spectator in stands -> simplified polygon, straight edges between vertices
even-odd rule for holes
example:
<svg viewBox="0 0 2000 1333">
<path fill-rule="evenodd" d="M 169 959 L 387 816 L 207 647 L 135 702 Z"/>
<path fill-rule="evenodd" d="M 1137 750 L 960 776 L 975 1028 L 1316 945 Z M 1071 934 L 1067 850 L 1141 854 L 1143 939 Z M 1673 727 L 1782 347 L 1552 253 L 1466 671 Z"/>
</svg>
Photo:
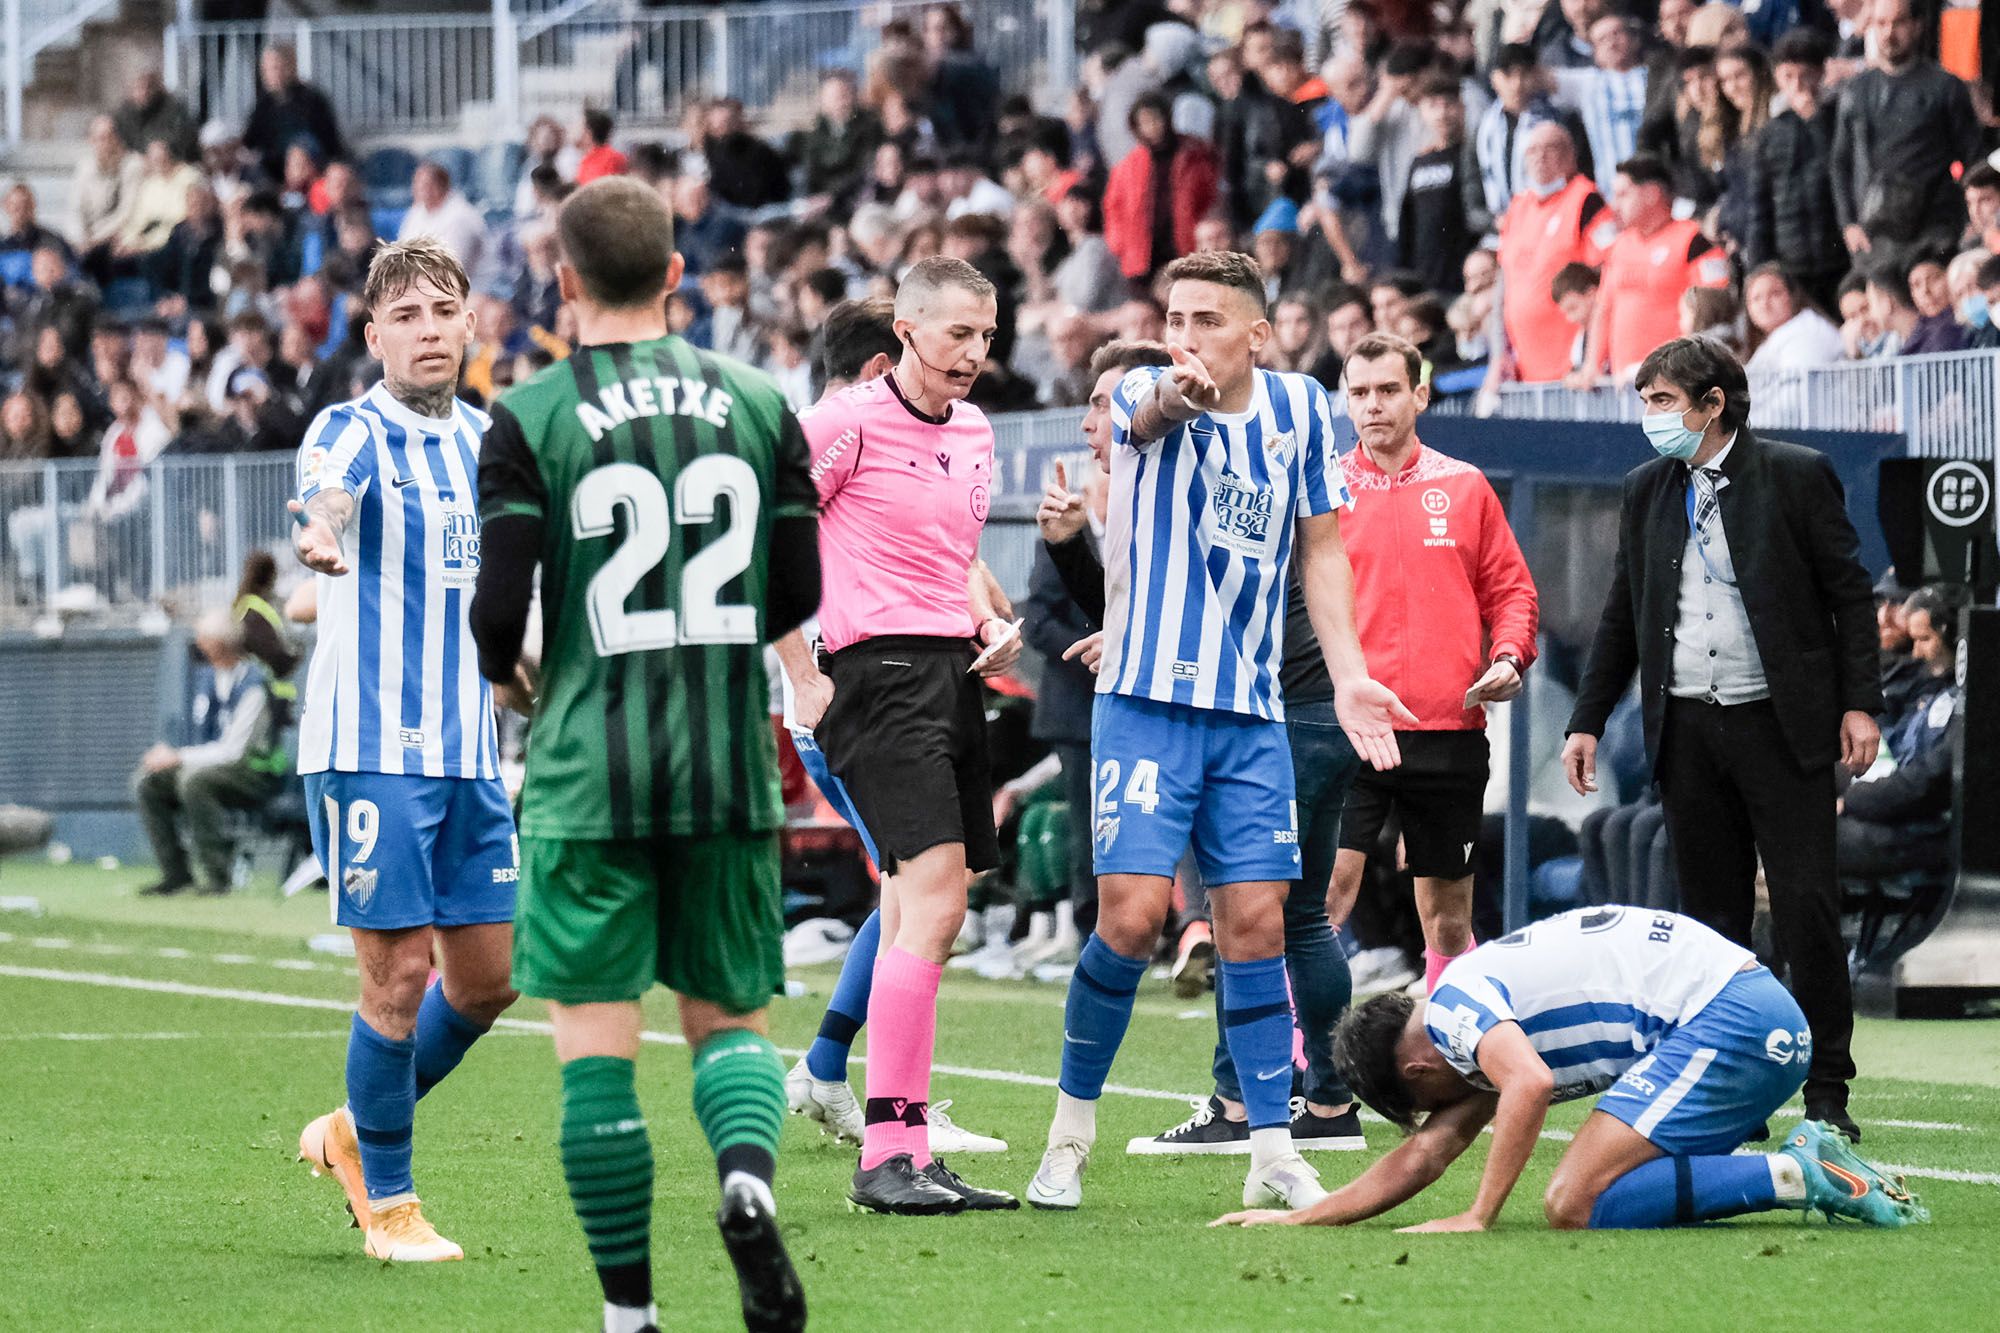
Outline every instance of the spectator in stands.
<svg viewBox="0 0 2000 1333">
<path fill-rule="evenodd" d="M 1056 208 L 1068 247 L 1068 255 L 1057 267 L 1051 278 L 1055 300 L 1084 314 L 1101 314 L 1114 310 L 1126 299 L 1129 289 L 1118 260 L 1103 236 L 1103 211 L 1097 196 L 1081 186 L 1068 192 Z"/>
<path fill-rule="evenodd" d="M 1959 692 L 1953 680 L 1957 647 L 1957 610 L 1952 600 L 1941 589 L 1922 589 L 1903 605 L 1911 651 L 1920 679 L 1901 712 L 1884 727 L 1883 743 L 1896 762 L 1893 773 L 1852 784 L 1842 798 L 1837 826 L 1837 863 L 1842 876 L 1871 877 L 1945 868 L 1952 858 L 1948 833 L 1953 791 L 1953 743 L 1957 730 Z"/>
<path fill-rule="evenodd" d="M 1587 69 L 1592 67 L 1595 57 L 1595 44 L 1591 37 L 1594 27 L 1608 12 L 1607 0 L 1559 0 L 1544 9 L 1536 31 L 1541 63 L 1552 70 Z"/>
<path fill-rule="evenodd" d="M 1820 33 L 1801 29 L 1786 34 L 1774 49 L 1773 79 L 1787 106 L 1750 143 L 1742 258 L 1752 269 L 1777 262 L 1815 303 L 1828 310 L 1836 309 L 1838 288 L 1851 263 L 1842 236 L 1831 183 L 1831 162 L 1837 112 L 1835 99 L 1821 96 L 1828 48 Z"/>
<path fill-rule="evenodd" d="M 187 353 L 173 346 L 167 321 L 158 317 L 148 317 L 135 324 L 129 374 L 152 401 L 169 404 L 162 416 L 170 416 L 189 382 L 191 363 Z"/>
<path fill-rule="evenodd" d="M 1366 290 L 1355 286 L 1342 284 L 1335 287 L 1326 302 L 1324 325 L 1326 334 L 1325 349 L 1310 372 L 1333 396 L 1336 411 L 1340 410 L 1345 398 L 1339 386 L 1346 358 L 1356 344 L 1377 330 Z"/>
<path fill-rule="evenodd" d="M 269 685 L 262 667 L 246 654 L 242 627 L 227 610 L 205 614 L 195 631 L 195 646 L 211 667 L 194 702 L 193 725 L 198 743 L 179 748 L 158 743 L 145 753 L 135 787 L 140 813 L 162 877 L 139 892 L 149 896 L 168 896 L 192 889 L 203 895 L 218 896 L 229 893 L 235 845 L 225 824 L 227 811 L 258 809 L 284 786 L 285 760 L 278 738 L 279 715 L 271 706 Z M 185 847 L 179 825 L 184 817 L 188 828 Z"/>
<path fill-rule="evenodd" d="M 17 181 L 7 189 L 4 200 L 0 200 L 0 214 L 4 214 L 4 230 L 0 230 L 0 280 L 9 299 L 31 284 L 32 253 L 45 245 L 51 245 L 68 257 L 72 254 L 69 244 L 61 235 L 38 222 L 36 195 L 25 181 Z"/>
<path fill-rule="evenodd" d="M 1982 248 L 1994 253 L 2000 253 L 2000 173 L 1990 160 L 1983 160 L 1968 165 L 1962 180 L 1962 192 L 1967 214 L 1967 224 L 1959 243 L 1961 249 Z"/>
<path fill-rule="evenodd" d="M 92 441 L 82 399 L 71 389 L 57 394 L 50 402 L 49 414 L 50 434 L 49 452 L 51 457 L 65 459 L 89 457 Z"/>
<path fill-rule="evenodd" d="M 1980 261 L 1975 278 L 1976 290 L 1966 298 L 1967 302 L 1977 301 L 1977 305 L 1969 308 L 1975 312 L 1969 317 L 1968 349 L 1989 350 L 2000 349 L 2000 256 L 1988 256 Z"/>
<path fill-rule="evenodd" d="M 0 462 L 40 461 L 51 457 L 52 439 L 48 411 L 39 397 L 25 388 L 17 388 L 0 401 Z"/>
<path fill-rule="evenodd" d="M 1320 149 L 1312 118 L 1297 104 L 1274 94 L 1254 72 L 1246 70 L 1240 50 L 1227 47 L 1210 58 L 1206 69 L 1218 100 L 1214 136 L 1221 181 L 1230 220 L 1239 229 L 1247 228 L 1280 193 L 1302 198 L 1306 188 L 1306 172 Z"/>
<path fill-rule="evenodd" d="M 174 229 L 188 216 L 190 191 L 201 186 L 201 176 L 194 167 L 174 156 L 166 139 L 154 139 L 145 148 L 144 169 L 125 214 L 113 253 L 118 261 L 128 261 L 136 271 L 148 265 L 166 246 Z"/>
<path fill-rule="evenodd" d="M 61 331 L 53 324 L 44 323 L 37 325 L 17 325 L 17 346 L 15 360 L 21 371 L 21 385 L 46 402 L 55 403 L 59 395 L 72 394 L 85 408 L 91 430 L 100 430 L 109 413 L 100 417 L 95 385 L 86 366 L 68 351 Z M 93 437 L 82 453 L 94 455 L 96 442 Z"/>
<path fill-rule="evenodd" d="M 1678 336 L 1681 297 L 1692 286 L 1724 287 L 1731 277 L 1727 259 L 1702 232 L 1698 221 L 1673 217 L 1672 177 L 1665 163 L 1643 154 L 1619 165 L 1612 203 L 1621 230 L 1604 253 L 1602 281 L 1583 367 L 1571 379 L 1579 388 L 1597 384 L 1606 376 L 1620 381 L 1654 350 Z"/>
<path fill-rule="evenodd" d="M 1966 333 L 1958 324 L 1950 303 L 1943 261 L 1934 254 L 1922 253 L 1900 265 L 1885 254 L 1870 270 L 1871 298 L 1878 292 L 1885 301 L 1877 310 L 1878 317 L 1899 335 L 1894 352 L 1884 350 L 1883 355 L 1909 355 L 1962 350 Z"/>
<path fill-rule="evenodd" d="M 125 148 L 109 115 L 93 118 L 88 129 L 89 151 L 76 165 L 71 190 L 76 216 L 75 235 L 85 272 L 101 286 L 107 282 L 112 258 L 144 169 L 138 156 Z"/>
<path fill-rule="evenodd" d="M 701 273 L 700 287 L 709 308 L 707 316 L 696 324 L 696 344 L 751 365 L 759 364 L 764 354 L 764 332 L 750 316 L 748 306 L 749 284 L 747 265 L 740 254 L 730 251 Z"/>
<path fill-rule="evenodd" d="M 945 161 L 939 184 L 946 201 L 946 215 L 949 220 L 972 214 L 982 214 L 1004 219 L 1012 215 L 1015 201 L 1012 194 L 988 175 L 988 162 L 978 150 L 962 148 L 952 151 Z"/>
<path fill-rule="evenodd" d="M 254 161 L 247 152 L 237 131 L 221 121 L 211 121 L 203 126 L 199 134 L 200 156 L 198 163 L 220 202 L 226 205 L 248 193 L 250 186 L 247 175 L 254 167 Z"/>
<path fill-rule="evenodd" d="M 1963 229 L 1962 200 L 1952 181 L 1953 164 L 1971 164 L 1981 157 L 1981 131 L 1966 84 L 1920 53 L 1921 26 L 1915 0 L 1876 0 L 1868 18 L 1868 68 L 1851 78 L 1841 90 L 1832 160 L 1832 185 L 1847 247 L 1855 255 L 1870 251 L 1878 242 L 1915 243 L 1926 238 L 1953 241 Z"/>
<path fill-rule="evenodd" d="M 1633 17 L 1599 11 L 1587 31 L 1590 62 L 1584 66 L 1568 66 L 1549 61 L 1561 98 L 1580 113 L 1600 190 L 1610 189 L 1615 165 L 1636 153 L 1647 102 L 1649 71 L 1643 63 L 1644 27 Z"/>
<path fill-rule="evenodd" d="M 1834 364 L 1844 358 L 1844 350 L 1840 330 L 1814 306 L 1798 283 L 1780 264 L 1768 263 L 1752 271 L 1744 284 L 1744 303 L 1750 327 L 1748 370 L 1754 376 Z"/>
<path fill-rule="evenodd" d="M 1571 171 L 1554 184 L 1551 193 L 1562 189 L 1581 162 L 1584 176 L 1591 176 L 1587 137 L 1579 117 L 1558 105 L 1548 96 L 1546 76 L 1530 46 L 1513 43 L 1499 48 L 1489 75 L 1495 98 L 1482 115 L 1474 139 L 1481 181 L 1481 194 L 1490 226 L 1498 223 L 1515 199 L 1530 188 L 1549 189 L 1549 176 L 1535 176 L 1528 163 L 1528 148 L 1538 125 L 1553 121 L 1565 130 Z"/>
<path fill-rule="evenodd" d="M 1274 305 L 1271 312 L 1272 335 L 1265 345 L 1259 364 L 1265 368 L 1281 372 L 1308 373 L 1326 351 L 1323 335 L 1324 318 L 1311 293 L 1296 290 L 1284 293 Z"/>
<path fill-rule="evenodd" d="M 72 274 L 66 247 L 45 243 L 32 252 L 30 267 L 31 287 L 17 299 L 10 314 L 16 330 L 55 329 L 66 355 L 80 359 L 86 355 L 91 331 L 98 317 L 99 299 L 94 287 Z"/>
<path fill-rule="evenodd" d="M 259 547 L 245 555 L 232 612 L 241 630 L 245 654 L 263 669 L 274 701 L 295 701 L 296 691 L 288 681 L 304 656 L 285 626 L 284 618 L 275 604 L 278 563 L 268 550 Z M 290 720 L 288 707 L 278 718 L 279 735 Z"/>
<path fill-rule="evenodd" d="M 1219 201 L 1219 175 L 1213 154 L 1203 141 L 1178 134 L 1171 127 L 1169 102 L 1161 93 L 1147 93 L 1133 104 L 1129 124 L 1137 145 L 1113 168 L 1104 193 L 1105 239 L 1127 277 L 1144 283 L 1170 260 L 1194 249 L 1194 227 Z"/>
<path fill-rule="evenodd" d="M 585 107 L 580 116 L 576 137 L 580 155 L 576 163 L 572 179 L 578 187 L 604 176 L 625 174 L 630 166 L 626 155 L 613 145 L 614 121 L 609 111 L 596 107 Z"/>
<path fill-rule="evenodd" d="M 1496 313 L 1499 290 L 1498 256 L 1494 250 L 1480 246 L 1467 252 L 1461 267 L 1460 293 L 1447 310 L 1448 323 L 1456 336 L 1459 359 L 1468 364 L 1484 364 L 1490 355 L 1489 326 Z"/>
<path fill-rule="evenodd" d="M 567 143 L 567 135 L 561 123 L 554 116 L 540 115 L 531 122 L 525 136 L 524 153 L 513 196 L 512 212 L 517 223 L 543 214 L 546 206 L 545 187 L 537 185 L 536 171 L 546 168 L 555 182 L 574 182 L 582 153 Z"/>
<path fill-rule="evenodd" d="M 810 128 L 793 136 L 792 153 L 802 170 L 807 193 L 827 196 L 843 208 L 864 180 L 876 149 L 883 139 L 882 123 L 872 110 L 858 105 L 855 76 L 845 69 L 834 69 L 822 74 L 818 92 L 818 111 Z"/>
<path fill-rule="evenodd" d="M 267 180 L 282 179 L 285 151 L 300 139 L 311 140 L 328 159 L 348 157 L 347 148 L 331 103 L 323 92 L 299 79 L 295 50 L 287 43 L 274 43 L 263 48 L 259 64 L 260 85 L 241 139 L 242 145 L 255 155 Z"/>
<path fill-rule="evenodd" d="M 166 141 L 173 156 L 179 161 L 193 163 L 199 158 L 196 122 L 184 103 L 167 89 L 158 68 L 148 67 L 134 75 L 124 100 L 114 114 L 114 122 L 121 139 L 130 151 L 143 153 L 149 143 L 157 139 Z"/>
<path fill-rule="evenodd" d="M 438 240 L 456 257 L 468 273 L 477 274 L 490 240 L 484 216 L 454 186 L 449 170 L 439 162 L 425 161 L 416 168 L 411 183 L 411 205 L 400 224 L 397 237 L 399 241 L 427 235 Z"/>
<path fill-rule="evenodd" d="M 1965 348 L 1970 349 L 1978 345 L 1977 335 L 1990 324 L 1983 292 L 1978 285 L 1978 274 L 1981 267 L 1991 256 L 1985 249 L 1975 248 L 1954 256 L 1945 269 L 1945 283 L 1953 316 L 1965 336 Z"/>
<path fill-rule="evenodd" d="M 1641 153 L 1658 158 L 1669 169 L 1672 198 L 1684 202 L 1696 213 L 1706 212 L 1721 195 L 1721 170 L 1735 139 L 1735 110 L 1722 95 L 1715 63 L 1715 47 L 1692 44 L 1682 51 L 1678 62 L 1679 93 L 1671 122 L 1650 124 L 1641 141 Z"/>
<path fill-rule="evenodd" d="M 973 50 L 973 29 L 962 8 L 954 3 L 932 3 L 925 8 L 922 25 L 924 52 L 930 64 L 929 118 L 943 149 L 967 148 L 983 151 L 991 147 L 995 134 L 1000 92 L 998 71 Z"/>
<path fill-rule="evenodd" d="M 1717 56 L 1716 69 L 1720 93 L 1734 115 L 1732 135 L 1721 169 L 1722 192 L 1715 209 L 1711 234 L 1733 252 L 1743 249 L 1749 235 L 1753 168 L 1756 157 L 1756 141 L 1770 123 L 1773 103 L 1777 94 L 1770 61 L 1759 47 L 1743 45 L 1723 49 Z"/>
<path fill-rule="evenodd" d="M 745 243 L 745 231 L 740 221 L 714 206 L 709 177 L 699 172 L 685 172 L 674 181 L 675 248 L 682 255 L 688 275 L 695 277 Z"/>
<path fill-rule="evenodd" d="M 106 428 L 99 445 L 99 470 L 85 503 L 85 515 L 106 526 L 120 522 L 134 514 L 148 493 L 145 470 L 171 442 L 170 430 L 139 387 L 120 378 L 107 384 L 107 396 L 113 419 Z"/>
<path fill-rule="evenodd" d="M 1017 302 L 1024 308 L 1046 303 L 1053 299 L 1053 276 L 1055 268 L 1067 254 L 1067 242 L 1051 206 L 1036 197 L 1023 202 L 1016 208 L 1009 221 L 1006 249 L 1020 275 L 1020 285 L 1016 293 Z"/>
<path fill-rule="evenodd" d="M 1509 379 L 1538 384 L 1561 379 L 1572 370 L 1570 325 L 1550 292 L 1554 276 L 1569 264 L 1598 265 L 1616 233 L 1617 222 L 1589 177 L 1579 171 L 1572 132 L 1559 123 L 1544 121 L 1525 131 L 1523 187 L 1500 220 L 1499 266 L 1501 277 L 1501 356 L 1492 360 L 1489 381 L 1494 386 Z"/>
<path fill-rule="evenodd" d="M 1564 321 L 1574 330 L 1569 352 L 1571 371 L 1578 370 L 1583 366 L 1587 341 L 1601 281 L 1599 270 L 1581 262 L 1571 262 L 1557 271 L 1550 282 L 1550 294 Z"/>
<path fill-rule="evenodd" d="M 1347 158 L 1350 173 L 1357 167 L 1373 168 L 1379 192 L 1379 206 L 1369 222 L 1386 239 L 1385 253 L 1393 253 L 1403 219 L 1403 203 L 1415 159 L 1434 135 L 1416 106 L 1417 83 L 1430 68 L 1432 55 L 1429 47 L 1406 42 L 1393 47 L 1381 68 L 1373 97 L 1359 114 L 1350 119 L 1347 132 Z M 1451 270 L 1455 273 L 1457 257 L 1452 258 Z"/>
<path fill-rule="evenodd" d="M 735 208 L 753 210 L 788 201 L 790 194 L 789 170 L 782 155 L 745 127 L 743 105 L 738 99 L 723 97 L 709 101 L 702 115 L 702 151 L 707 164 L 710 186 L 717 198 Z"/>
<path fill-rule="evenodd" d="M 1401 197 L 1397 255 L 1398 266 L 1417 275 L 1434 293 L 1455 293 L 1459 288 L 1466 259 L 1475 247 L 1479 236 L 1466 212 L 1466 199 L 1475 187 L 1469 179 L 1464 106 L 1458 82 L 1445 72 L 1434 70 L 1420 78 L 1413 97 L 1425 131 L 1420 151 L 1411 163 Z"/>
<path fill-rule="evenodd" d="M 1742 309 L 1733 292 L 1727 287 L 1689 287 L 1680 299 L 1678 325 L 1682 337 L 1700 336 L 1713 339 L 1740 357 L 1744 346 L 1741 328 Z"/>
</svg>

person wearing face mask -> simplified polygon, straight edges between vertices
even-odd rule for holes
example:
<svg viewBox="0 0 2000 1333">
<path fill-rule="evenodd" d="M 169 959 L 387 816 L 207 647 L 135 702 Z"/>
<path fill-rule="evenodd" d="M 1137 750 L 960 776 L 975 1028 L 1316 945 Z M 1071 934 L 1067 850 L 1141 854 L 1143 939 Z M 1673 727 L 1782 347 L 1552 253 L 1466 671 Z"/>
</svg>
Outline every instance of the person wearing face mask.
<svg viewBox="0 0 2000 1333">
<path fill-rule="evenodd" d="M 1573 135 L 1559 124 L 1544 122 L 1527 132 L 1528 187 L 1514 197 L 1500 223 L 1499 265 L 1502 288 L 1499 325 L 1504 335 L 1504 354 L 1493 358 L 1495 378 L 1546 383 L 1563 378 L 1571 369 L 1572 328 L 1551 291 L 1554 276 L 1572 262 L 1597 267 L 1616 236 L 1618 223 L 1590 177 L 1579 170 Z"/>
<path fill-rule="evenodd" d="M 1813 1034 L 1813 1056 L 1804 1091 L 1806 1114 L 1859 1139 L 1847 1110 L 1852 1006 L 1835 871 L 1835 767 L 1859 775 L 1876 759 L 1882 691 L 1872 591 L 1838 477 L 1826 456 L 1805 447 L 1758 438 L 1746 425 L 1751 403 L 1746 372 L 1733 355 L 1713 340 L 1697 337 L 1669 341 L 1643 360 L 1633 382 L 1645 408 L 1644 433 L 1658 455 L 1625 478 L 1614 576 L 1570 716 L 1562 762 L 1579 794 L 1596 790 L 1596 749 L 1609 715 L 1637 670 L 1647 753 L 1660 788 L 1685 912 L 1746 947 L 1750 942 L 1758 861 L 1768 884 L 1776 946 Z"/>
<path fill-rule="evenodd" d="M 1982 350 L 2000 347 L 2000 328 L 1996 328 L 1981 276 L 1982 271 L 1994 257 L 1983 248 L 1973 248 L 1957 255 L 1946 268 L 1946 281 L 1954 317 L 1964 332 L 1966 350 Z"/>
</svg>

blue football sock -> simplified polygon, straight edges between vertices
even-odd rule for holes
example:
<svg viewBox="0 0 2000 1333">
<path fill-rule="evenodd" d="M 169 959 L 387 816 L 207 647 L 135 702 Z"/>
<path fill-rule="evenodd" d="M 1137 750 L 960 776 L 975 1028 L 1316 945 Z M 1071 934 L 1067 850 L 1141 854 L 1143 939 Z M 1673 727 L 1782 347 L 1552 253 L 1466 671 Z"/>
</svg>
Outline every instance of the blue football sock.
<svg viewBox="0 0 2000 1333">
<path fill-rule="evenodd" d="M 1112 1063 L 1130 1020 L 1137 990 L 1149 960 L 1118 955 L 1093 932 L 1085 944 L 1071 978 L 1065 1005 L 1065 1036 L 1059 1082 L 1060 1091 L 1078 1099 L 1093 1101 L 1100 1097 Z"/>
<path fill-rule="evenodd" d="M 365 1183 L 371 1200 L 414 1191 L 411 1172 L 412 1130 L 416 1097 L 414 1069 L 415 1039 L 392 1040 L 378 1033 L 357 1014 L 353 1017 L 346 1067 L 348 1104 L 355 1122 Z"/>
<path fill-rule="evenodd" d="M 428 987 L 421 1003 L 414 1035 L 415 1097 L 419 1099 L 457 1067 L 472 1044 L 488 1030 L 476 1025 L 452 1007 L 443 992 L 443 982 L 440 978 Z"/>
<path fill-rule="evenodd" d="M 855 1036 L 865 1021 L 879 945 L 880 909 L 872 912 L 856 932 L 845 959 L 817 1035 L 806 1053 L 806 1066 L 813 1077 L 826 1081 L 846 1080 L 849 1055 Z"/>
<path fill-rule="evenodd" d="M 1221 962 L 1220 985 L 1226 998 L 1224 1012 L 1225 1034 L 1252 1130 L 1285 1126 L 1290 1124 L 1292 1025 L 1283 957 L 1247 962 Z"/>
<path fill-rule="evenodd" d="M 1769 1162 L 1764 1155 L 1658 1158 L 1621 1175 L 1596 1199 L 1589 1224 L 1592 1229 L 1650 1229 L 1682 1225 L 1779 1208 Z"/>
</svg>

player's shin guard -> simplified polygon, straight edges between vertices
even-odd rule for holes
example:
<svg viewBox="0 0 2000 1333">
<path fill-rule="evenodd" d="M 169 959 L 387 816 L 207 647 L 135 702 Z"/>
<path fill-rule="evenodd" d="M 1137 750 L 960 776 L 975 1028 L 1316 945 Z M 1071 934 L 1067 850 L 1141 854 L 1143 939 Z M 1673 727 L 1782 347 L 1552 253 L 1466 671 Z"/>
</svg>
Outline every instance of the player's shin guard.
<svg viewBox="0 0 2000 1333">
<path fill-rule="evenodd" d="M 694 1054 L 693 1108 L 717 1161 L 718 1177 L 725 1183 L 738 1171 L 761 1183 L 768 1197 L 786 1105 L 783 1064 L 777 1050 L 766 1037 L 747 1029 L 727 1029 L 714 1033 Z"/>
<path fill-rule="evenodd" d="M 591 1056 L 571 1060 L 562 1066 L 561 1156 L 567 1184 L 608 1304 L 642 1309 L 651 1302 L 650 1227 L 653 1199 L 654 1163 L 645 1123 L 636 1094 L 634 1061 L 617 1057 Z"/>
<path fill-rule="evenodd" d="M 871 1041 L 867 1065 L 864 1140 L 859 1166 L 868 1170 L 899 1154 L 909 1154 L 918 1170 L 929 1163 L 927 1116 L 931 1069 L 935 1041 L 937 995 L 943 966 L 894 947 L 877 962 L 868 1008 Z"/>
<path fill-rule="evenodd" d="M 824 1081 L 846 1081 L 850 1050 L 856 1035 L 866 1019 L 880 939 L 880 909 L 872 912 L 854 936 L 818 1032 L 805 1057 L 807 1068 L 813 1077 Z"/>
<path fill-rule="evenodd" d="M 1246 962 L 1223 961 L 1220 968 L 1225 1035 L 1236 1069 L 1251 1131 L 1290 1126 L 1292 1022 L 1283 957 Z"/>
<path fill-rule="evenodd" d="M 353 1017 L 346 1063 L 348 1105 L 354 1119 L 364 1179 L 369 1199 L 376 1200 L 415 1192 L 411 1170 L 413 1120 L 416 1097 L 414 1073 L 414 1039 L 393 1040 L 380 1034 L 358 1014 Z"/>
<path fill-rule="evenodd" d="M 432 982 L 426 991 L 419 1011 L 414 1037 L 415 1096 L 419 1099 L 457 1067 L 472 1044 L 488 1030 L 475 1024 L 454 1009 L 445 996 L 441 978 Z"/>
<path fill-rule="evenodd" d="M 1620 1176 L 1597 1198 L 1589 1222 L 1591 1229 L 1650 1229 L 1692 1224 L 1780 1207 L 1769 1159 L 1760 1155 L 1738 1156 L 1665 1157 L 1652 1160 Z"/>
<path fill-rule="evenodd" d="M 1098 1100 L 1130 1020 L 1138 987 L 1149 961 L 1118 954 L 1094 932 L 1086 942 L 1071 977 L 1065 1004 L 1064 1040 L 1059 1087 L 1068 1096 L 1087 1101 Z"/>
</svg>

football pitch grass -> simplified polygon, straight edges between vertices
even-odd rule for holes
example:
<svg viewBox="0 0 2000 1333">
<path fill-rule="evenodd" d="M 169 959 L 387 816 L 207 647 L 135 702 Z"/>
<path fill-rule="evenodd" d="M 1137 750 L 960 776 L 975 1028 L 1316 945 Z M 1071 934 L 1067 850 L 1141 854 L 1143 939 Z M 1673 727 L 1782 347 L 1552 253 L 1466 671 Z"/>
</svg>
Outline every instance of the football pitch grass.
<svg viewBox="0 0 2000 1333">
<path fill-rule="evenodd" d="M 527 1001 L 418 1110 L 415 1175 L 430 1218 L 468 1252 L 464 1264 L 391 1267 L 364 1258 L 334 1185 L 294 1161 L 299 1127 L 340 1100 L 353 960 L 308 952 L 305 938 L 327 928 L 325 897 L 146 901 L 131 896 L 145 874 L 14 862 L 0 870 L 0 894 L 37 897 L 42 914 L 0 913 L 0 1329 L 581 1330 L 596 1328 L 600 1300 L 556 1158 L 558 1079 L 539 1004 Z M 854 1158 L 801 1118 L 788 1119 L 778 1173 L 780 1216 L 819 1330 L 1131 1329 L 1952 1329 L 1992 1328 L 2000 1285 L 2000 1023 L 1861 1023 L 1854 1107 L 1870 1159 L 1903 1167 L 1936 1218 L 1932 1226 L 1887 1234 L 1775 1214 L 1671 1233 L 1554 1234 L 1542 1225 L 1539 1193 L 1587 1102 L 1559 1108 L 1497 1231 L 1481 1236 L 1399 1236 L 1394 1227 L 1456 1213 L 1471 1201 L 1484 1148 L 1477 1148 L 1427 1195 L 1380 1220 L 1349 1229 L 1206 1230 L 1206 1221 L 1238 1206 L 1243 1158 L 1128 1158 L 1124 1141 L 1174 1125 L 1206 1084 L 1213 1025 L 1149 980 L 1105 1100 L 1083 1211 L 905 1219 L 849 1214 L 843 1200 Z M 1022 1192 L 1044 1141 L 1061 1038 L 1060 987 L 969 981 L 949 972 L 942 999 L 935 1096 L 969 1127 L 1008 1139 L 1011 1151 L 953 1161 L 971 1181 Z M 662 1038 L 645 1046 L 638 1068 L 658 1166 L 653 1251 L 663 1329 L 739 1329 L 734 1282 L 713 1227 L 716 1177 L 690 1107 L 687 1050 Z M 833 968 L 798 971 L 811 993 L 773 1005 L 773 1039 L 795 1053 L 815 1031 Z M 1329 1187 L 1347 1179 L 1395 1141 L 1393 1129 L 1369 1122 L 1369 1152 L 1312 1154 Z M 646 1006 L 650 1031 L 673 1032 L 672 1001 L 660 993 Z"/>
</svg>

